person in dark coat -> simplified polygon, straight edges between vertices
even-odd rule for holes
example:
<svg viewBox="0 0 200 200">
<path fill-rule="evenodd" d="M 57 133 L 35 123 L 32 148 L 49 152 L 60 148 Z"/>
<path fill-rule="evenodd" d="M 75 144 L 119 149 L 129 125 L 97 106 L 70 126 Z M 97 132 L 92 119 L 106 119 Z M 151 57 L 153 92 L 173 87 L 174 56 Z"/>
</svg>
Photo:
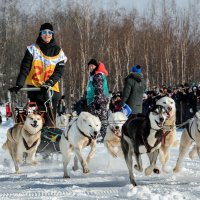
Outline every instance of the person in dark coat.
<svg viewBox="0 0 200 200">
<path fill-rule="evenodd" d="M 54 118 L 56 115 L 56 110 L 58 101 L 60 98 L 60 94 L 58 82 L 62 76 L 64 71 L 64 67 L 67 60 L 67 58 L 64 53 L 62 49 L 58 46 L 54 37 L 54 33 L 53 26 L 49 23 L 45 23 L 40 26 L 39 35 L 35 43 L 27 47 L 23 60 L 22 60 L 19 74 L 17 78 L 16 85 L 15 87 L 10 88 L 10 92 L 18 92 L 25 84 L 29 87 L 41 88 L 41 91 L 28 92 L 28 97 L 31 101 L 36 102 L 39 108 L 44 111 L 44 103 L 48 98 L 47 91 L 50 87 L 53 92 L 52 101 Z"/>
<path fill-rule="evenodd" d="M 144 101 L 143 99 L 142 112 L 143 114 L 147 115 L 149 111 L 149 107 L 152 105 L 153 99 L 156 95 L 156 92 L 153 90 L 149 91 L 147 91 L 147 97 Z"/>
<path fill-rule="evenodd" d="M 66 112 L 65 104 L 65 100 L 63 99 L 65 99 L 65 95 L 62 95 L 58 103 L 57 112 L 58 112 L 58 116 L 60 116 Z"/>
<path fill-rule="evenodd" d="M 88 63 L 90 74 L 87 86 L 86 92 L 86 96 L 88 111 L 92 114 L 99 117 L 99 118 L 102 122 L 102 126 L 100 131 L 102 138 L 98 140 L 102 141 L 105 136 L 107 125 L 107 121 L 106 123 L 107 117 L 107 111 L 109 99 L 109 93 L 106 76 L 108 76 L 108 73 L 103 63 L 99 62 L 98 63 L 95 59 L 91 59 Z"/>
<path fill-rule="evenodd" d="M 143 95 L 145 91 L 145 81 L 143 75 L 141 71 L 141 67 L 140 65 L 136 65 L 132 67 L 131 72 L 125 79 L 125 82 L 123 90 L 122 97 L 121 106 L 123 107 L 126 103 L 132 110 L 132 114 L 142 113 Z"/>
<path fill-rule="evenodd" d="M 197 99 L 198 101 L 197 90 L 197 86 L 193 86 L 191 92 L 190 91 L 188 96 L 189 100 L 189 105 L 191 116 L 192 117 L 197 111 L 197 101 L 198 103 Z"/>
</svg>

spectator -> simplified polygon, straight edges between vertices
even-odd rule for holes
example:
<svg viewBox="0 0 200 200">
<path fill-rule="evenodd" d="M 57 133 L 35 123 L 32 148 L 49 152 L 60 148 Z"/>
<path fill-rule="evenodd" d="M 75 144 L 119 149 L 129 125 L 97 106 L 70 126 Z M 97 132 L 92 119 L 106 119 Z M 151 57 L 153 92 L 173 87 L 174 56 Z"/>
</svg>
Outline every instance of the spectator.
<svg viewBox="0 0 200 200">
<path fill-rule="evenodd" d="M 7 121 L 11 116 L 12 118 L 12 115 L 9 103 L 6 103 L 6 117 Z"/>
<path fill-rule="evenodd" d="M 58 107 L 57 111 L 59 116 L 60 116 L 65 113 L 66 108 L 65 107 L 65 103 L 64 98 L 65 100 L 65 95 L 62 95 L 58 103 Z"/>
<path fill-rule="evenodd" d="M 123 90 L 122 97 L 121 106 L 124 106 L 126 103 L 132 110 L 132 114 L 142 113 L 143 93 L 144 95 L 145 89 L 145 82 L 140 65 L 136 65 L 132 67 L 131 72 L 125 79 L 125 82 Z"/>
<path fill-rule="evenodd" d="M 107 107 L 109 100 L 109 93 L 106 76 L 108 76 L 108 73 L 103 63 L 99 62 L 98 63 L 95 59 L 91 59 L 88 63 L 89 71 L 90 72 L 89 79 L 86 91 L 86 97 L 88 109 L 89 112 L 94 115 L 99 117 L 102 122 L 102 124 L 100 132 L 102 137 L 98 140 L 102 141 L 105 136 L 107 125 L 106 121 L 107 119 Z"/>
</svg>

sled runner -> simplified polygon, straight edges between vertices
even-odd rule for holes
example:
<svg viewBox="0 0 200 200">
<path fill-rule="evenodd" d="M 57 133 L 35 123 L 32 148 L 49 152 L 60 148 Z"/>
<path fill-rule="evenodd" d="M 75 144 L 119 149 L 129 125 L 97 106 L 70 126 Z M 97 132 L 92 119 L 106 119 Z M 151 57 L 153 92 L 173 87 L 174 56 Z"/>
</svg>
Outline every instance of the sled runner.
<svg viewBox="0 0 200 200">
<path fill-rule="evenodd" d="M 13 96 L 11 92 L 9 91 L 8 90 L 8 95 L 9 105 L 11 109 L 13 119 L 15 123 L 21 123 L 23 124 L 28 114 L 32 113 L 36 113 L 42 116 L 44 120 L 44 122 L 48 119 L 52 122 L 52 126 L 45 126 L 42 128 L 41 141 L 41 142 L 37 150 L 38 154 L 39 153 L 45 154 L 46 157 L 51 155 L 52 153 L 56 153 L 60 152 L 59 146 L 59 142 L 63 131 L 60 129 L 56 127 L 55 119 L 54 118 L 52 114 L 53 113 L 52 108 L 52 99 L 51 101 L 52 96 L 52 92 L 50 89 L 48 92 L 48 99 L 44 104 L 45 110 L 40 110 L 36 102 L 27 102 L 24 107 L 19 107 L 15 105 L 12 97 Z M 40 88 L 23 88 L 19 91 L 40 91 Z M 51 111 L 51 114 L 47 113 Z"/>
</svg>

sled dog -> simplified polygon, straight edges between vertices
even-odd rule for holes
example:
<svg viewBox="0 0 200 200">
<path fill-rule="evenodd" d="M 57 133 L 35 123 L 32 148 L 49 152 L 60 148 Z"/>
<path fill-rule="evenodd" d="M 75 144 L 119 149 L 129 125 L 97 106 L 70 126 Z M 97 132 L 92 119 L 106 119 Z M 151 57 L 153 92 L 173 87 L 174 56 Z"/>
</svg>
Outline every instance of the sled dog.
<svg viewBox="0 0 200 200">
<path fill-rule="evenodd" d="M 123 153 L 121 147 L 122 128 L 122 125 L 126 122 L 127 118 L 122 112 L 116 112 L 114 113 L 110 112 L 108 119 L 108 124 L 105 137 L 104 140 L 104 144 L 110 154 L 114 157 L 123 157 Z"/>
<path fill-rule="evenodd" d="M 77 116 L 76 112 L 72 112 L 74 113 L 69 113 L 61 114 L 59 117 L 57 114 L 56 119 L 56 127 L 61 128 L 65 128 L 68 124 L 73 118 L 77 118 Z"/>
<path fill-rule="evenodd" d="M 19 164 L 22 163 L 23 159 L 23 153 L 27 153 L 27 162 L 31 164 L 36 164 L 35 158 L 35 154 L 38 147 L 40 143 L 41 130 L 43 125 L 43 120 L 41 116 L 37 114 L 29 114 L 26 118 L 24 124 L 16 124 L 8 130 L 7 135 L 7 139 L 5 143 L 3 145 L 3 149 L 7 150 L 8 149 L 12 159 L 14 163 L 16 173 L 19 173 Z"/>
<path fill-rule="evenodd" d="M 143 171 L 142 163 L 141 154 L 147 154 L 149 158 L 150 164 L 145 170 L 145 175 L 150 175 L 154 171 L 155 173 L 159 173 L 158 169 L 154 170 L 156 163 L 157 157 L 159 153 L 159 148 L 161 147 L 162 135 L 162 129 L 165 121 L 167 117 L 167 113 L 164 107 L 159 105 L 155 105 L 149 110 L 149 114 L 146 116 L 139 114 L 135 117 L 135 116 L 130 117 L 125 123 L 122 128 L 122 134 L 121 145 L 125 160 L 129 171 L 129 175 L 130 181 L 135 187 L 136 185 L 132 169 L 132 157 L 134 156 L 136 161 L 136 165 L 133 165 L 135 169 L 141 172 Z"/>
<path fill-rule="evenodd" d="M 174 100 L 172 98 L 165 96 L 156 101 L 156 104 L 165 107 L 168 113 L 168 116 L 165 122 L 163 131 L 164 133 L 164 137 L 159 153 L 159 158 L 160 162 L 162 165 L 162 169 L 164 172 L 168 172 L 166 168 L 166 164 L 170 158 L 170 148 L 173 147 L 177 146 L 178 142 L 177 140 L 176 142 L 176 109 Z"/>
<path fill-rule="evenodd" d="M 95 153 L 96 149 L 96 140 L 99 133 L 101 127 L 101 123 L 98 117 L 95 116 L 87 112 L 81 112 L 77 119 L 73 119 L 68 125 L 64 134 L 62 134 L 61 139 L 59 144 L 63 159 L 64 178 L 70 178 L 68 174 L 67 167 L 68 163 L 69 163 L 72 151 L 74 151 L 75 154 L 74 163 L 73 169 L 76 170 L 78 169 L 78 160 L 79 160 L 81 164 L 83 169 L 83 173 L 88 173 L 89 169 L 88 165 L 90 161 L 93 157 Z M 86 160 L 83 158 L 82 153 L 82 149 L 90 144 L 91 148 Z"/>
<path fill-rule="evenodd" d="M 179 172 L 181 169 L 181 165 L 183 161 L 185 154 L 193 142 L 194 142 L 193 148 L 192 149 L 189 154 L 190 159 L 194 159 L 196 152 L 198 155 L 200 159 L 200 111 L 197 111 L 195 115 L 190 121 L 188 125 L 184 130 L 181 136 L 180 144 L 179 149 L 179 154 L 176 165 L 174 169 L 174 172 Z"/>
</svg>

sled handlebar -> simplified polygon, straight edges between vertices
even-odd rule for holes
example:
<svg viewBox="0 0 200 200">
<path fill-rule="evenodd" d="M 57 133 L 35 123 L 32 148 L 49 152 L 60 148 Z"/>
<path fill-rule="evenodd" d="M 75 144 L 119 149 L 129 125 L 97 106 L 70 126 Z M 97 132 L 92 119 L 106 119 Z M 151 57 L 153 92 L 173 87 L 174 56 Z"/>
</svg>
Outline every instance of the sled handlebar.
<svg viewBox="0 0 200 200">
<path fill-rule="evenodd" d="M 47 90 L 48 98 L 44 103 L 44 105 L 47 113 L 47 105 L 46 105 L 48 102 L 51 108 L 53 107 L 52 102 L 52 97 L 54 92 L 55 91 L 51 90 L 51 87 Z M 12 112 L 14 117 L 14 121 L 16 122 L 16 116 L 13 114 L 15 113 L 14 108 L 14 104 L 12 100 L 12 95 L 13 91 L 12 93 L 9 89 L 7 93 L 8 98 L 8 102 L 11 108 L 12 108 Z M 25 92 L 30 91 L 30 92 L 33 91 L 41 91 L 41 88 L 30 87 L 24 88 L 26 87 L 22 88 L 18 91 L 27 91 Z"/>
<path fill-rule="evenodd" d="M 25 88 L 26 87 L 22 88 L 21 87 L 20 91 L 40 91 L 42 89 L 38 88 L 32 87 Z"/>
</svg>

